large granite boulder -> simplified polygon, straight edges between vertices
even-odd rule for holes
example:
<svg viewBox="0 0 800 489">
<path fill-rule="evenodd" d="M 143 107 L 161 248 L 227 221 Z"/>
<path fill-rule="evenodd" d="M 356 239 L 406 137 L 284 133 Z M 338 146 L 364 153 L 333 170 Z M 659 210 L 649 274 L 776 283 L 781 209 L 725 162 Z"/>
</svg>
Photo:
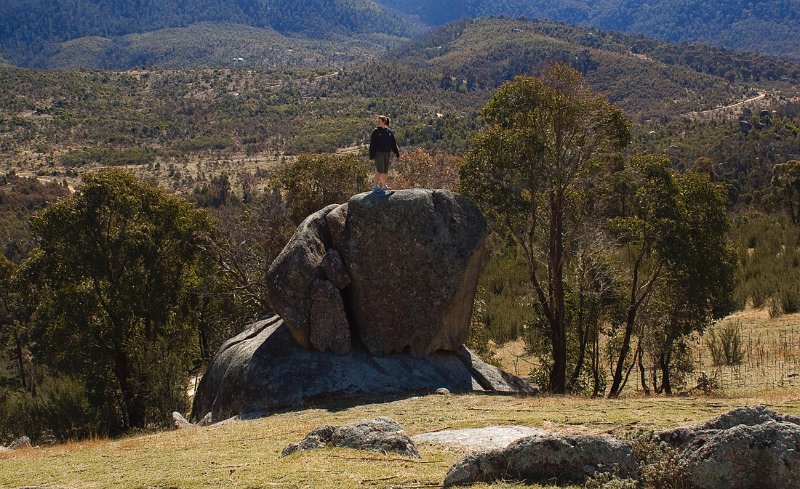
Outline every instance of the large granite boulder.
<svg viewBox="0 0 800 489">
<path fill-rule="evenodd" d="M 454 392 L 487 391 L 524 394 L 533 394 L 537 391 L 522 380 L 485 363 L 462 346 L 458 352 L 438 351 L 423 359 L 405 353 L 374 356 L 355 340 L 347 356 L 313 350 L 298 345 L 282 319 L 277 316 L 252 325 L 220 347 L 200 383 L 193 404 L 192 419 L 200 419 L 211 411 L 217 420 L 236 415 L 267 413 L 274 410 L 294 407 L 315 399 L 365 394 L 373 396 L 430 393 L 441 387 Z"/>
<path fill-rule="evenodd" d="M 325 280 L 341 289 L 345 310 L 352 332 L 370 353 L 378 355 L 407 351 L 420 358 L 439 350 L 457 350 L 467 338 L 476 286 L 484 250 L 486 223 L 477 207 L 463 196 L 444 190 L 413 189 L 391 192 L 385 195 L 370 193 L 356 195 L 343 205 L 327 207 L 306 219 L 269 269 L 268 282 L 272 302 L 298 343 L 306 347 L 316 347 L 310 339 L 313 329 L 326 327 L 310 320 L 316 280 Z M 318 336 L 331 337 L 336 335 L 319 331 Z"/>
</svg>

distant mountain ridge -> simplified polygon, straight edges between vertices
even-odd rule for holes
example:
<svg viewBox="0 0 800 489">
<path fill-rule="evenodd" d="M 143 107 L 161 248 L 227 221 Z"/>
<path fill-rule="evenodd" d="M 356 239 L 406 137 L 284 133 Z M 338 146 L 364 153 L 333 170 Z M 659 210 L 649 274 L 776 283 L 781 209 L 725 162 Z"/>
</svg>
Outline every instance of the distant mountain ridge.
<svg viewBox="0 0 800 489">
<path fill-rule="evenodd" d="M 519 16 L 542 18 L 624 32 L 644 34 L 672 42 L 702 42 L 738 49 L 779 55 L 800 61 L 800 0 L 730 0 L 725 2 L 697 0 L 654 0 L 647 2 L 632 0 L 391 0 L 377 0 L 382 4 L 418 18 L 429 24 L 441 24 L 465 17 L 470 18 L 493 15 Z"/>
<path fill-rule="evenodd" d="M 371 0 L 94 0 L 3 0 L 0 4 L 0 52 L 17 64 L 27 66 L 30 62 L 65 41 L 92 36 L 110 38 L 171 28 L 182 28 L 199 22 L 226 23 L 273 29 L 283 34 L 299 34 L 313 38 L 325 38 L 335 35 L 377 33 L 406 37 L 419 30 L 419 25 Z"/>
</svg>

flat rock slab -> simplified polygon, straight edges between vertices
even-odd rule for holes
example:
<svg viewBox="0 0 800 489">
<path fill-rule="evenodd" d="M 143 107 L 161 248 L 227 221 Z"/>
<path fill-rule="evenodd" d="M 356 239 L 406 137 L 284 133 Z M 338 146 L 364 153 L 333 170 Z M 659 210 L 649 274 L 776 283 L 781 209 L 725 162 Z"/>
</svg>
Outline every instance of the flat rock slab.
<svg viewBox="0 0 800 489">
<path fill-rule="evenodd" d="M 192 419 L 200 419 L 211 411 L 217 420 L 240 414 L 271 411 L 295 407 L 320 397 L 352 395 L 396 395 L 432 393 L 441 387 L 453 392 L 489 391 L 535 395 L 536 389 L 516 377 L 487 364 L 463 347 L 458 352 L 438 351 L 425 358 L 417 358 L 409 354 L 372 355 L 357 341 L 348 355 L 310 350 L 299 346 L 279 316 L 252 325 L 220 347 L 199 384 L 192 411 Z"/>
<path fill-rule="evenodd" d="M 489 427 L 454 430 L 444 430 L 416 435 L 411 438 L 417 443 L 423 443 L 450 446 L 475 450 L 487 450 L 504 448 L 513 442 L 525 437 L 537 435 L 541 436 L 548 435 L 546 431 L 528 426 L 511 425 L 507 426 L 493 426 Z"/>
</svg>

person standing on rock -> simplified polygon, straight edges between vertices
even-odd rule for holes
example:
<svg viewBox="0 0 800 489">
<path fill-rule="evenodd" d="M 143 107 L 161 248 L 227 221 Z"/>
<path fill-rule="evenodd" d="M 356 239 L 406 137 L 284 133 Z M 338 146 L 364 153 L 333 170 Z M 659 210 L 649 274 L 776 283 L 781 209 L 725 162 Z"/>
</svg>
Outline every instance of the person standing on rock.
<svg viewBox="0 0 800 489">
<path fill-rule="evenodd" d="M 376 172 L 373 178 L 373 192 L 384 193 L 388 188 L 388 174 L 391 156 L 393 152 L 399 160 L 400 155 L 393 132 L 389 129 L 390 121 L 389 117 L 380 114 L 377 118 L 377 127 L 372 131 L 370 140 L 369 153 L 370 160 L 375 160 Z"/>
</svg>

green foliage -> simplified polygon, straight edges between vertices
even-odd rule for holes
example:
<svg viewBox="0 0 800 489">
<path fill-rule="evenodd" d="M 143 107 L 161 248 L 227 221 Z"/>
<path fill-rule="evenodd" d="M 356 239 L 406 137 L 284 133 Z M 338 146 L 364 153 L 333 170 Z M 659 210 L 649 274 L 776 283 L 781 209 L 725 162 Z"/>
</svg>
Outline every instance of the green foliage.
<svg viewBox="0 0 800 489">
<path fill-rule="evenodd" d="M 739 365 L 744 359 L 744 349 L 742 341 L 741 326 L 741 322 L 735 322 L 731 321 L 726 323 L 720 328 L 714 328 L 707 331 L 705 337 L 705 343 L 711 354 L 714 366 L 731 365 Z"/>
<path fill-rule="evenodd" d="M 514 248 L 506 249 L 497 244 L 492 247 L 492 251 L 486 263 L 478 285 L 476 301 L 476 309 L 473 315 L 473 321 L 485 328 L 490 338 L 497 343 L 501 343 L 523 337 L 532 323 L 535 310 L 533 306 L 534 299 L 525 259 Z"/>
<path fill-rule="evenodd" d="M 38 384 L 35 396 L 29 391 L 21 389 L 0 388 L 0 439 L 12 440 L 20 436 L 29 436 L 35 441 L 41 437 L 50 435 L 61 441 L 88 437 L 96 433 L 96 412 L 91 406 L 84 382 L 69 376 L 44 377 Z"/>
<path fill-rule="evenodd" d="M 488 126 L 474 137 L 460 172 L 460 190 L 471 197 L 496 226 L 497 231 L 517 244 L 526 260 L 536 302 L 548 324 L 552 340 L 553 360 L 549 390 L 562 393 L 566 390 L 567 322 L 565 265 L 571 256 L 567 249 L 572 245 L 564 237 L 574 235 L 587 216 L 585 194 L 601 157 L 623 150 L 630 138 L 630 122 L 604 98 L 593 93 L 576 70 L 564 65 L 555 65 L 542 78 L 518 77 L 502 86 L 482 111 Z"/>
<path fill-rule="evenodd" d="M 787 162 L 777 164 L 773 167 L 770 188 L 774 200 L 779 208 L 786 211 L 790 217 L 793 224 L 797 225 L 800 221 L 800 160 L 792 160 Z"/>
<path fill-rule="evenodd" d="M 121 170 L 104 170 L 84 177 L 84 184 L 76 194 L 49 207 L 34 220 L 34 231 L 40 246 L 21 266 L 21 275 L 37 286 L 38 306 L 35 316 L 36 356 L 41 364 L 81 380 L 85 384 L 91 404 L 99 413 L 101 431 L 109 433 L 167 423 L 170 411 L 186 409 L 185 398 L 186 375 L 196 354 L 193 342 L 195 328 L 188 300 L 191 290 L 199 286 L 197 272 L 199 249 L 195 244 L 197 233 L 209 227 L 207 216 L 179 198 L 171 196 Z"/>
<path fill-rule="evenodd" d="M 1 177 L 0 184 L 0 252 L 11 260 L 17 263 L 21 262 L 27 254 L 34 246 L 33 239 L 29 227 L 29 222 L 32 215 L 50 203 L 54 202 L 68 194 L 68 190 L 66 186 L 59 183 L 43 183 L 34 178 L 23 178 L 12 173 Z"/>
<path fill-rule="evenodd" d="M 344 203 L 354 194 L 366 190 L 368 173 L 370 166 L 367 160 L 356 155 L 338 154 L 323 154 L 317 155 L 305 154 L 286 164 L 269 180 L 271 188 L 281 191 L 285 196 L 290 216 L 295 223 L 299 223 L 312 213 L 334 203 Z"/>
<path fill-rule="evenodd" d="M 754 215 L 737 217 L 730 235 L 737 245 L 740 277 L 734 293 L 735 300 L 739 307 L 750 305 L 757 308 L 769 307 L 771 315 L 776 316 L 786 313 L 797 312 L 800 304 L 800 234 L 797 227 L 785 216 L 765 216 Z"/>
</svg>

